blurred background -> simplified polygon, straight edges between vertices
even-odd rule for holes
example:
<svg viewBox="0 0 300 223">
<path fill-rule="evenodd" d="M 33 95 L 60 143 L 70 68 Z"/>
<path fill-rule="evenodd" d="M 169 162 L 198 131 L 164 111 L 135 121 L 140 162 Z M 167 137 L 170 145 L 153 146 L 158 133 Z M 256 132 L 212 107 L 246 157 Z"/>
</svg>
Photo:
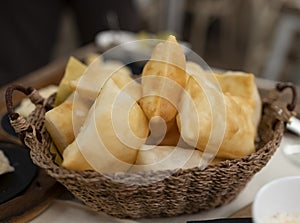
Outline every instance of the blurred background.
<svg viewBox="0 0 300 223">
<path fill-rule="evenodd" d="M 134 32 L 139 36 L 146 37 L 152 33 L 162 37 L 167 33 L 174 33 L 180 41 L 184 41 L 212 67 L 231 70 L 238 70 L 254 73 L 256 76 L 274 80 L 290 81 L 300 85 L 300 0 L 294 0 L 188 0 L 111 0 L 107 1 L 93 0 L 50 0 L 46 1 L 32 0 L 24 1 L 13 0 L 3 2 L 0 11 L 0 26 L 1 30 L 0 43 L 1 56 L 0 63 L 1 86 L 21 76 L 37 69 L 58 58 L 69 56 L 74 50 L 87 44 L 94 43 L 97 33 L 108 30 L 124 30 Z"/>
</svg>

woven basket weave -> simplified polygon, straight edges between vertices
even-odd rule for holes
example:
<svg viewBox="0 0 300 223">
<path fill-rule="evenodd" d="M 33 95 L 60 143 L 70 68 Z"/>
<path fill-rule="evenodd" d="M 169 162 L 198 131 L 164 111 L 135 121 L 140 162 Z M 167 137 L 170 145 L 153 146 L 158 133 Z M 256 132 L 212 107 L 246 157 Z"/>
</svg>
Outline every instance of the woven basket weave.
<svg viewBox="0 0 300 223">
<path fill-rule="evenodd" d="M 226 204 L 234 199 L 256 173 L 264 167 L 279 146 L 284 132 L 285 126 L 295 106 L 296 96 L 294 91 L 293 100 L 287 109 L 278 107 L 275 102 L 277 97 L 271 97 L 264 103 L 262 117 L 258 131 L 259 140 L 256 152 L 243 158 L 232 160 L 227 160 L 214 165 L 209 165 L 204 171 L 196 167 L 191 169 L 133 173 L 120 173 L 104 175 L 94 171 L 72 171 L 59 166 L 53 161 L 53 157 L 49 151 L 51 139 L 44 126 L 44 113 L 50 109 L 53 102 L 54 96 L 46 99 L 41 98 L 36 90 L 19 86 L 12 86 L 6 91 L 7 106 L 12 125 L 24 143 L 31 151 L 31 157 L 34 163 L 45 170 L 51 176 L 61 183 L 78 198 L 95 211 L 102 211 L 112 216 L 123 218 L 135 218 L 150 217 L 173 216 L 186 213 L 193 213 L 214 208 Z M 27 120 L 13 112 L 12 93 L 16 90 L 24 92 L 36 105 L 36 109 Z M 283 83 L 281 90 L 291 86 Z"/>
</svg>

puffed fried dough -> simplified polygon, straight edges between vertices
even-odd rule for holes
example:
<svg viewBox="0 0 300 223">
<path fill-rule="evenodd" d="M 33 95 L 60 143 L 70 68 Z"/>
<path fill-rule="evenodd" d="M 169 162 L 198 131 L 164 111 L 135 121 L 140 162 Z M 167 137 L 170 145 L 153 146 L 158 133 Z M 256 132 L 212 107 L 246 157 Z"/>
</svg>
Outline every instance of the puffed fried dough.
<svg viewBox="0 0 300 223">
<path fill-rule="evenodd" d="M 139 151 L 135 165 L 129 170 L 129 172 L 150 171 L 169 170 L 182 168 L 180 169 L 186 169 L 196 167 L 201 165 L 202 152 L 198 150 L 189 148 L 184 148 L 172 146 L 162 146 L 144 145 Z M 216 158 L 209 164 L 215 164 L 222 161 L 222 159 Z"/>
<path fill-rule="evenodd" d="M 45 126 L 52 138 L 54 143 L 58 149 L 61 154 L 62 154 L 64 150 L 75 138 L 76 134 L 78 130 L 82 125 L 88 112 L 90 106 L 88 101 L 81 100 L 77 97 L 77 101 L 74 101 L 74 94 L 71 94 L 68 99 L 58 106 L 46 112 L 45 117 Z"/>
<path fill-rule="evenodd" d="M 144 143 L 148 134 L 148 121 L 142 110 L 132 97 L 126 92 L 119 89 L 111 78 L 105 84 L 90 111 L 86 119 L 84 124 L 75 140 L 66 148 L 63 154 L 64 159 L 62 165 L 68 169 L 81 170 L 85 168 L 80 165 L 86 163 L 85 167 L 91 167 L 99 172 L 111 173 L 121 171 L 127 171 L 135 161 L 139 147 Z M 118 121 L 114 122 L 114 118 L 121 118 L 123 117 L 128 121 Z M 120 94 L 123 99 L 119 103 L 115 102 Z M 127 106 L 130 107 L 129 111 L 125 111 Z M 129 146 L 126 142 L 130 142 Z"/>
<path fill-rule="evenodd" d="M 10 165 L 10 163 L 8 159 L 5 155 L 3 151 L 1 149 L 0 151 L 0 175 L 2 175 L 2 174 L 14 171 L 14 167 Z"/>
<path fill-rule="evenodd" d="M 254 109 L 254 102 L 253 98 L 246 98 L 232 95 L 229 93 L 224 93 L 223 98 L 217 95 L 221 92 L 216 91 L 215 99 L 210 102 L 205 94 L 204 83 L 198 83 L 193 75 L 191 75 L 186 86 L 186 91 L 190 97 L 183 97 L 181 102 L 184 107 L 181 107 L 181 113 L 177 118 L 177 122 L 183 139 L 190 145 L 195 147 L 202 151 L 205 149 L 209 140 L 222 139 L 220 148 L 216 148 L 217 157 L 226 158 L 238 158 L 249 154 L 255 151 L 254 141 L 256 132 L 255 124 L 252 120 Z M 220 128 L 224 128 L 224 135 L 219 135 L 211 131 L 212 125 L 216 125 Z M 214 100 L 223 100 L 221 104 L 215 101 Z M 213 112 L 215 120 L 213 124 Z M 207 75 L 202 73 L 198 75 Z M 212 94 L 213 90 L 208 93 Z M 221 107 L 223 104 L 224 108 Z"/>
<path fill-rule="evenodd" d="M 75 90 L 83 97 L 90 100 L 94 101 L 98 95 L 107 80 L 111 78 L 114 80 L 118 87 L 122 88 L 131 82 L 136 82 L 132 78 L 130 69 L 122 63 L 118 61 L 114 61 L 110 60 L 112 61 L 107 61 L 103 62 L 95 61 L 89 66 L 84 75 L 70 82 L 70 86 L 75 92 Z M 130 88 L 128 86 L 126 89 L 132 96 L 137 97 L 141 97 L 141 88 L 134 85 L 139 85 L 137 82 L 132 84 Z"/>
<path fill-rule="evenodd" d="M 257 128 L 260 121 L 262 109 L 262 104 L 261 100 L 256 84 L 255 85 L 254 75 L 250 73 L 239 72 L 227 71 L 226 73 L 220 74 L 215 73 L 216 78 L 219 82 L 223 92 L 225 93 L 229 93 L 234 96 L 236 96 L 254 99 L 248 102 L 250 103 L 254 103 L 254 110 L 253 117 L 252 119 L 254 123 L 256 128 Z"/>
<path fill-rule="evenodd" d="M 212 75 L 216 78 L 211 78 L 211 81 L 216 84 L 218 84 L 223 93 L 226 93 L 235 96 L 251 99 L 250 103 L 254 106 L 254 111 L 252 119 L 255 125 L 256 129 L 257 129 L 261 117 L 262 105 L 261 99 L 255 82 L 254 75 L 250 73 L 241 72 L 237 71 L 227 71 L 223 73 L 213 72 L 215 71 L 203 70 L 201 66 L 193 62 L 187 61 L 187 73 L 191 75 L 197 75 L 201 74 Z"/>
<path fill-rule="evenodd" d="M 149 120 L 155 116 L 159 116 L 164 119 L 167 124 L 173 120 L 177 113 L 177 106 L 183 89 L 184 89 L 186 80 L 185 67 L 186 65 L 185 56 L 180 46 L 173 35 L 168 37 L 167 41 L 158 44 L 154 49 L 152 53 L 151 58 L 146 64 L 142 73 L 142 84 L 143 98 L 139 101 L 142 108 Z M 175 87 L 169 83 L 173 83 L 179 87 Z"/>
<path fill-rule="evenodd" d="M 61 104 L 63 102 L 70 96 L 73 91 L 73 90 L 70 85 L 71 80 L 75 80 L 81 76 L 85 71 L 87 67 L 82 63 L 73 57 L 70 57 L 69 61 L 68 61 L 64 75 L 60 83 L 58 88 L 57 93 L 55 100 L 55 106 L 57 106 Z"/>
</svg>

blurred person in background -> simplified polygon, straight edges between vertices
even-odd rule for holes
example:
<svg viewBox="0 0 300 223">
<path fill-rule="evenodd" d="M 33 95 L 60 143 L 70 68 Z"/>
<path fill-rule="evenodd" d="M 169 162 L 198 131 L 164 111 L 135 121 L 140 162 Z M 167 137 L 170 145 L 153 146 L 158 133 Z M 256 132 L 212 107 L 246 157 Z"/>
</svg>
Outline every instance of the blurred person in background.
<svg viewBox="0 0 300 223">
<path fill-rule="evenodd" d="M 29 0 L 25 1 L 19 0 L 13 0 L 9 1 L 3 1 L 0 10 L 0 26 L 1 30 L 0 41 L 0 85 L 6 84 L 49 63 L 56 43 L 62 16 L 66 8 L 69 8 L 74 16 L 79 40 L 79 45 L 83 45 L 93 41 L 98 32 L 112 28 L 118 28 L 131 31 L 137 31 L 140 27 L 140 21 L 136 10 L 131 0 L 124 0 L 120 1 L 116 0 L 85 0 Z M 107 17 L 109 13 L 116 15 L 119 27 L 110 27 Z"/>
</svg>

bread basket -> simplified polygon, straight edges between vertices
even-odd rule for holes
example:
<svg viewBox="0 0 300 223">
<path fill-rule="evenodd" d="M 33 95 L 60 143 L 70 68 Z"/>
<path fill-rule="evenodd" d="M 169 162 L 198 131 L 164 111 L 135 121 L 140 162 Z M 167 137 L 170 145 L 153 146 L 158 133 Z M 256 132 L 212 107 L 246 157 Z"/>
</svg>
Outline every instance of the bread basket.
<svg viewBox="0 0 300 223">
<path fill-rule="evenodd" d="M 173 216 L 183 214 L 188 214 L 211 209 L 227 204 L 235 198 L 256 173 L 266 165 L 280 144 L 285 128 L 286 123 L 293 114 L 296 102 L 296 91 L 293 85 L 286 83 L 279 83 L 269 96 L 264 101 L 262 115 L 258 131 L 257 148 L 256 152 L 240 159 L 228 160 L 207 167 L 203 170 L 197 167 L 189 169 L 184 169 L 130 173 L 101 174 L 95 171 L 75 171 L 66 169 L 56 164 L 53 156 L 49 151 L 51 139 L 44 126 L 44 116 L 46 111 L 52 108 L 55 95 L 45 99 L 40 96 L 37 90 L 16 85 L 8 87 L 6 94 L 6 103 L 11 124 L 20 137 L 22 141 L 30 150 L 31 157 L 34 163 L 43 169 L 52 177 L 62 184 L 75 196 L 96 212 L 104 212 L 112 216 L 123 218 L 133 218 L 152 217 Z M 14 91 L 20 91 L 26 94 L 37 107 L 27 119 L 15 113 L 13 109 L 12 96 Z M 278 105 L 279 93 L 285 89 L 292 89 L 292 102 L 286 106 Z"/>
</svg>

